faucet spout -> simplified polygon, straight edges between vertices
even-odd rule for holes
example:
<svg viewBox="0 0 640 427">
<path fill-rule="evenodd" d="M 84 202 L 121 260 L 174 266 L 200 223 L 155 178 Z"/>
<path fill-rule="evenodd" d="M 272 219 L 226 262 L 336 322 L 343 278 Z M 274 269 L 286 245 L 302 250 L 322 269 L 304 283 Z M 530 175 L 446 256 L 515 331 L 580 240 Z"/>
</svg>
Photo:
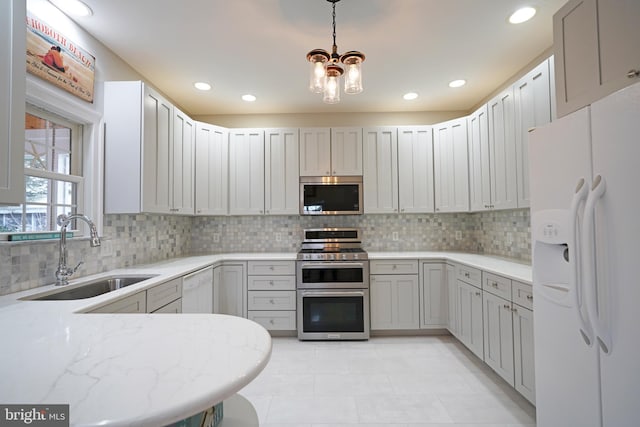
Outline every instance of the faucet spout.
<svg viewBox="0 0 640 427">
<path fill-rule="evenodd" d="M 90 229 L 90 246 L 95 247 L 100 246 L 101 242 L 95 225 L 91 219 L 85 215 L 81 214 L 76 214 L 68 215 L 62 214 L 57 217 L 57 223 L 60 227 L 59 256 L 59 262 L 57 270 L 55 274 L 56 278 L 55 286 L 60 286 L 67 285 L 69 277 L 74 274 L 76 270 L 81 264 L 74 268 L 68 267 L 67 262 L 68 252 L 66 242 L 66 234 L 68 225 L 75 219 L 79 219 L 87 223 Z"/>
</svg>

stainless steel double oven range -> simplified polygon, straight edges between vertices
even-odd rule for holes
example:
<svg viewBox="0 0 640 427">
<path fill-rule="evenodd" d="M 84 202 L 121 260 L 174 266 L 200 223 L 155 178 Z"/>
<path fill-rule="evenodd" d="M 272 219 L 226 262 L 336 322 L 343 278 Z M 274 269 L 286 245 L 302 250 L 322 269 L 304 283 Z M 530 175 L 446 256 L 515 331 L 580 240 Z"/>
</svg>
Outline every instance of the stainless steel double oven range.
<svg viewBox="0 0 640 427">
<path fill-rule="evenodd" d="M 360 230 L 349 228 L 304 229 L 304 239 L 297 257 L 297 330 L 299 340 L 365 340 L 369 338 L 370 329 L 369 308 L 369 264 L 367 253 L 361 248 Z"/>
</svg>

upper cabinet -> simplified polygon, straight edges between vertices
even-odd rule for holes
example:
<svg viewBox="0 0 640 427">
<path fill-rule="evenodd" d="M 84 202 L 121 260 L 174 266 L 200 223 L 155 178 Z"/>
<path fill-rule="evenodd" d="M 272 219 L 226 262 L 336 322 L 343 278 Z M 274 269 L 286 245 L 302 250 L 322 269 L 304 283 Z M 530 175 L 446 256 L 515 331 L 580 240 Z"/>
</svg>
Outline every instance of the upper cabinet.
<svg viewBox="0 0 640 427">
<path fill-rule="evenodd" d="M 435 212 L 464 212 L 469 210 L 468 148 L 467 125 L 467 117 L 448 121 L 433 126 L 434 160 Z"/>
<path fill-rule="evenodd" d="M 571 0 L 554 15 L 553 22 L 557 110 L 559 118 L 566 115 L 640 79 L 640 50 L 635 36 L 640 18 L 640 2 L 636 0 Z"/>
<path fill-rule="evenodd" d="M 230 129 L 229 134 L 229 214 L 234 215 L 255 215 L 264 214 L 265 187 L 264 164 L 264 129 Z"/>
<path fill-rule="evenodd" d="M 348 176 L 352 175 L 357 176 L 363 175 L 362 128 L 302 128 L 300 132 L 300 176 Z"/>
<path fill-rule="evenodd" d="M 23 167 L 25 104 L 25 85 L 26 73 L 25 62 L 26 40 L 25 36 L 26 2 L 19 0 L 0 1 L 0 44 L 3 54 L 3 59 L 0 63 L 0 90 L 4 99 L 0 105 L 0 204 L 19 204 L 24 202 L 24 172 Z"/>
<path fill-rule="evenodd" d="M 195 167 L 195 215 L 228 215 L 228 130 L 217 126 L 198 122 L 196 129 L 196 145 L 195 150 L 196 154 Z"/>
<path fill-rule="evenodd" d="M 428 126 L 418 126 L 414 127 L 398 127 L 398 172 L 399 212 L 404 213 L 429 213 L 434 212 L 434 202 L 433 143 L 432 128 Z"/>
<path fill-rule="evenodd" d="M 193 214 L 193 147 L 195 139 L 195 123 L 174 107 L 158 93 L 140 81 L 129 82 L 105 82 L 104 117 L 107 129 L 105 133 L 105 213 L 170 213 Z"/>
<path fill-rule="evenodd" d="M 470 188 L 470 207 L 472 211 L 478 211 L 490 209 L 491 205 L 491 187 L 490 162 L 488 109 L 486 103 L 468 117 L 469 137 L 469 166 Z"/>
<path fill-rule="evenodd" d="M 491 198 L 490 209 L 508 209 L 517 207 L 516 162 L 515 123 L 515 113 L 513 89 L 509 87 L 487 103 L 489 126 L 489 168 L 491 187 Z"/>
<path fill-rule="evenodd" d="M 264 184 L 265 198 L 265 214 L 278 215 L 295 215 L 299 213 L 299 133 L 298 129 L 266 129 L 265 134 L 265 180 Z"/>
<path fill-rule="evenodd" d="M 553 56 L 540 64 L 514 84 L 515 114 L 515 131 L 516 151 L 518 207 L 522 208 L 529 207 L 529 180 L 528 137 L 531 130 L 536 127 L 550 122 L 553 117 L 552 87 L 551 86 L 554 63 Z"/>
<path fill-rule="evenodd" d="M 364 195 L 363 200 L 365 213 L 391 213 L 398 212 L 398 182 L 397 131 L 396 127 L 384 127 L 380 128 L 364 128 L 364 166 L 363 183 Z"/>
</svg>

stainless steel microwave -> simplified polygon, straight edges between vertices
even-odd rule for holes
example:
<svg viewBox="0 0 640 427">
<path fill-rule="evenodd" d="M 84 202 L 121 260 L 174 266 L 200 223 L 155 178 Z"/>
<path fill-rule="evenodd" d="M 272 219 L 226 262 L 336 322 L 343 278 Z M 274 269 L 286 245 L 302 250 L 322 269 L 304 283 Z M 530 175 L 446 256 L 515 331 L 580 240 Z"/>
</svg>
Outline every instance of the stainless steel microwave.
<svg viewBox="0 0 640 427">
<path fill-rule="evenodd" d="M 362 185 L 363 181 L 361 176 L 325 176 L 321 177 L 300 177 L 300 215 L 356 215 L 363 214 L 363 192 Z"/>
</svg>

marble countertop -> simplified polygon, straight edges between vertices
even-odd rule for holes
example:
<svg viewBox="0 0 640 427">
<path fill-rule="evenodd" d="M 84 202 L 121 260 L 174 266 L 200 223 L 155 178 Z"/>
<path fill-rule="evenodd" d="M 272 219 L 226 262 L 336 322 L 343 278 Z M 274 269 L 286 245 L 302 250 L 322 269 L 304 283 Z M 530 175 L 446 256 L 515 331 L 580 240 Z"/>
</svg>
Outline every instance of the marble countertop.
<svg viewBox="0 0 640 427">
<path fill-rule="evenodd" d="M 67 403 L 71 405 L 71 425 L 138 426 L 153 426 L 169 424 L 195 414 L 231 396 L 255 378 L 267 364 L 271 353 L 271 341 L 269 333 L 259 325 L 249 320 L 232 316 L 204 314 L 87 314 L 93 309 L 205 267 L 223 262 L 262 260 L 296 260 L 296 253 L 235 253 L 177 258 L 151 264 L 116 270 L 70 281 L 69 288 L 88 280 L 115 274 L 157 274 L 153 278 L 116 291 L 84 300 L 64 301 L 31 301 L 23 299 L 58 289 L 51 285 L 0 297 L 0 341 L 4 347 L 0 354 L 0 403 L 45 404 Z M 531 284 L 531 266 L 495 257 L 451 252 L 369 252 L 369 259 L 437 259 L 462 263 Z"/>
</svg>

